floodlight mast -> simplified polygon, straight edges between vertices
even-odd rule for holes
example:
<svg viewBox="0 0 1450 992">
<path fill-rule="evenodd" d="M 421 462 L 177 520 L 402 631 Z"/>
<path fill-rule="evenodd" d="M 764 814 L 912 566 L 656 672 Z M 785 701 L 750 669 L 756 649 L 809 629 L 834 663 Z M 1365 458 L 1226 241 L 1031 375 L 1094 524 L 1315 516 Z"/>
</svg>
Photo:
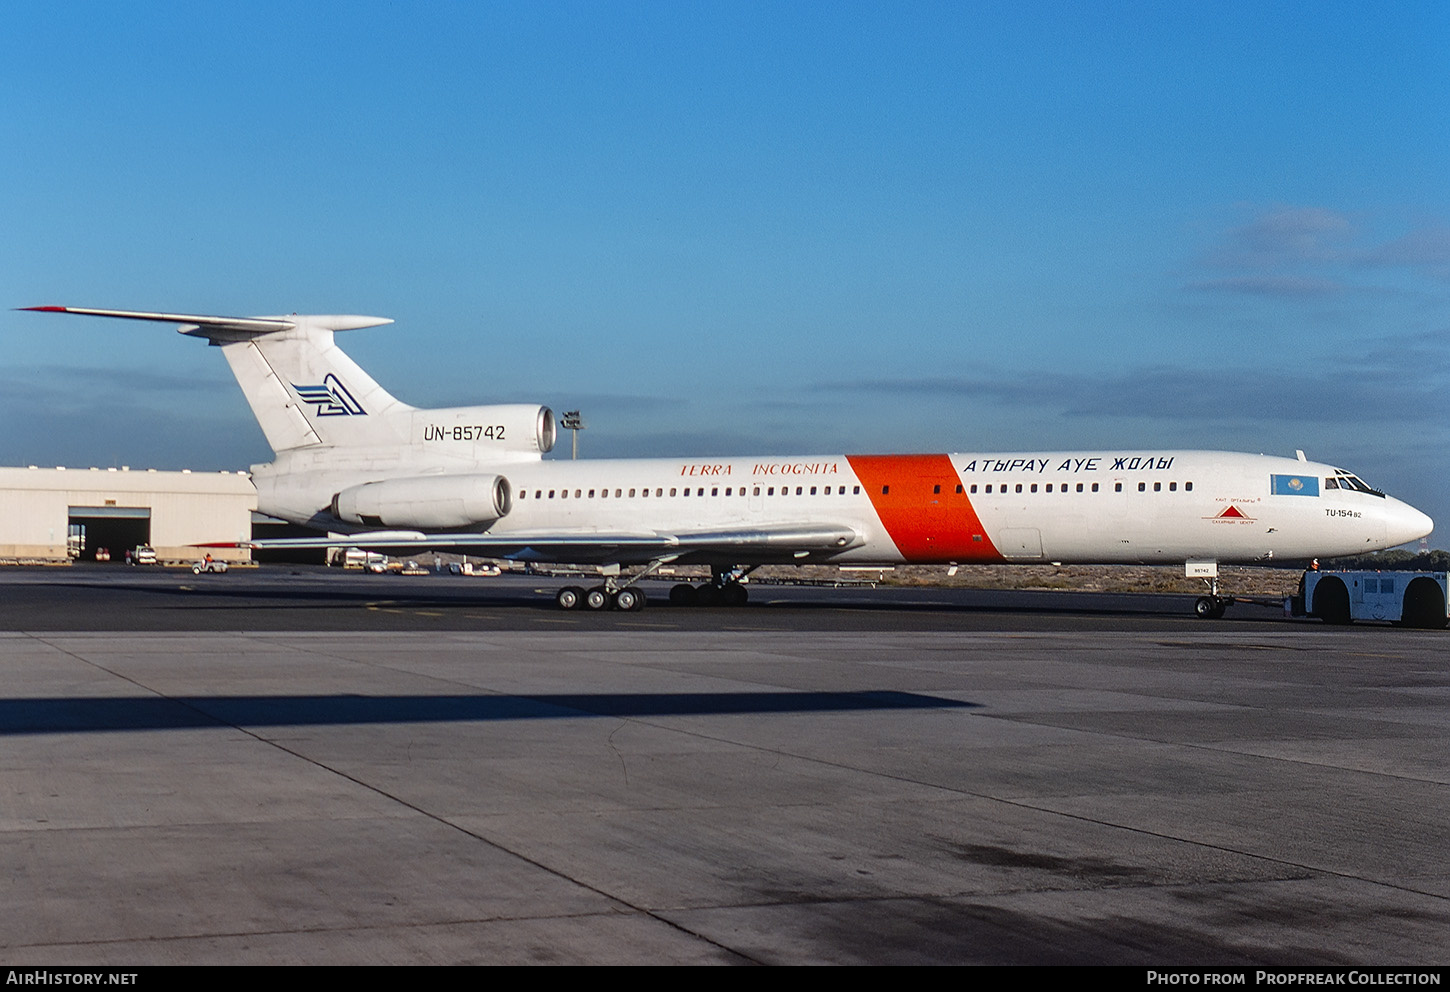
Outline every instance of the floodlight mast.
<svg viewBox="0 0 1450 992">
<path fill-rule="evenodd" d="M 586 428 L 579 410 L 563 412 L 560 419 L 561 426 L 572 431 L 572 460 L 577 460 L 578 452 L 578 432 Z"/>
</svg>

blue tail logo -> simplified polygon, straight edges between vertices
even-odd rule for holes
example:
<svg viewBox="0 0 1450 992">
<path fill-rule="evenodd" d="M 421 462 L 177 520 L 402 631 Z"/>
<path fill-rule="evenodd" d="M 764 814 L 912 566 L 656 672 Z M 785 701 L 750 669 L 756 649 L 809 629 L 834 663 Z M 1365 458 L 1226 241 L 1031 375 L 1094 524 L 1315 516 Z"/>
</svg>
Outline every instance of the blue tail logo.
<svg viewBox="0 0 1450 992">
<path fill-rule="evenodd" d="M 308 385 L 300 386 L 294 383 L 292 387 L 302 401 L 307 404 L 314 406 L 316 415 L 321 417 L 332 416 L 366 415 L 366 412 L 334 374 L 328 374 L 321 385 Z"/>
</svg>

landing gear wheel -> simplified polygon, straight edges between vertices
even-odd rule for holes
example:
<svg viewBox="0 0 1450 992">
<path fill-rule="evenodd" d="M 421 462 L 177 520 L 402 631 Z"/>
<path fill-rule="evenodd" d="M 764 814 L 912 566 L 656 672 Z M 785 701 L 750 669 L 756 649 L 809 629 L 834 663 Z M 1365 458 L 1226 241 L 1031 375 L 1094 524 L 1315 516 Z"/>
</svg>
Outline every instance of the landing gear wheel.
<svg viewBox="0 0 1450 992">
<path fill-rule="evenodd" d="M 678 583 L 670 589 L 669 600 L 672 606 L 693 606 L 698 600 L 698 594 L 696 588 L 686 583 Z"/>
<path fill-rule="evenodd" d="M 589 589 L 584 595 L 583 606 L 590 611 L 600 611 L 606 609 L 610 604 L 611 597 L 605 587 L 598 586 Z"/>
<path fill-rule="evenodd" d="M 706 584 L 698 587 L 696 591 L 698 605 L 705 607 L 716 607 L 724 604 L 724 598 L 721 588 L 712 584 Z"/>
<path fill-rule="evenodd" d="M 579 609 L 584 598 L 584 589 L 574 586 L 567 586 L 558 590 L 556 594 L 556 605 L 561 609 L 570 610 Z"/>
<path fill-rule="evenodd" d="M 748 602 L 748 592 L 744 586 L 737 582 L 729 582 L 722 588 L 721 593 L 723 604 L 730 607 L 742 607 Z"/>
<path fill-rule="evenodd" d="M 643 592 L 628 587 L 618 591 L 614 598 L 614 605 L 617 610 L 630 612 L 637 611 L 643 608 L 645 604 L 645 596 Z"/>
<path fill-rule="evenodd" d="M 1194 606 L 1195 615 L 1201 619 L 1221 619 L 1225 613 L 1228 605 L 1226 601 L 1211 597 L 1204 596 L 1197 599 Z"/>
</svg>

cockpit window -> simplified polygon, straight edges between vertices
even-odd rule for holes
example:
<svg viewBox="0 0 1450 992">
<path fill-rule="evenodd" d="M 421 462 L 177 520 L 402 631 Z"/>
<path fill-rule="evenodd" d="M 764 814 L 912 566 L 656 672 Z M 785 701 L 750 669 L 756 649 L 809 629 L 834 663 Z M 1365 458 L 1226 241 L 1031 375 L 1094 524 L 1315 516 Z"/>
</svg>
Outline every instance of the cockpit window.
<svg viewBox="0 0 1450 992">
<path fill-rule="evenodd" d="M 1384 493 L 1369 486 L 1353 474 L 1337 469 L 1337 475 L 1332 479 L 1326 479 L 1326 488 L 1350 489 L 1381 498 L 1385 497 Z"/>
</svg>

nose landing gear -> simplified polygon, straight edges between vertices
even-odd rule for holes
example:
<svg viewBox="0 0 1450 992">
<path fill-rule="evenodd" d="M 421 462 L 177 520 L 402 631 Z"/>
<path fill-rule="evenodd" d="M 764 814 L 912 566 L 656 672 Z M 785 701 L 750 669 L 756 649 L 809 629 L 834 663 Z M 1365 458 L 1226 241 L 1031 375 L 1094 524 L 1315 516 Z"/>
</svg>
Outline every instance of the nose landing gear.
<svg viewBox="0 0 1450 992">
<path fill-rule="evenodd" d="M 1196 600 L 1194 608 L 1195 615 L 1201 619 L 1219 619 L 1223 617 L 1227 609 L 1235 600 L 1231 597 L 1223 597 L 1219 595 L 1218 580 L 1216 576 L 1204 579 L 1210 587 L 1209 595 L 1200 597 Z"/>
</svg>

